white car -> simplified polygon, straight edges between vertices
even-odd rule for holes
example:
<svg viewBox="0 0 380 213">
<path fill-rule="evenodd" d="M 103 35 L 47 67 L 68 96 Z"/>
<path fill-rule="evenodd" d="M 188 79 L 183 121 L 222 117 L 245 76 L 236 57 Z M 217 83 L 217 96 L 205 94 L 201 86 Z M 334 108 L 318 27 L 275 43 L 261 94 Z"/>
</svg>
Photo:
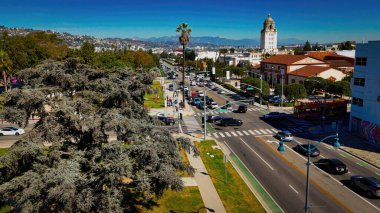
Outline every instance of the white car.
<svg viewBox="0 0 380 213">
<path fill-rule="evenodd" d="M 21 135 L 25 133 L 24 129 L 12 127 L 7 127 L 0 129 L 0 136 L 11 135 Z"/>
<path fill-rule="evenodd" d="M 201 97 L 204 97 L 204 95 L 203 91 L 199 91 L 198 95 Z"/>
<path fill-rule="evenodd" d="M 212 102 L 211 105 L 211 109 L 217 109 L 219 107 L 217 103 L 216 102 Z"/>
<path fill-rule="evenodd" d="M 197 82 L 193 81 L 191 82 L 191 86 L 196 86 L 197 84 Z"/>
</svg>

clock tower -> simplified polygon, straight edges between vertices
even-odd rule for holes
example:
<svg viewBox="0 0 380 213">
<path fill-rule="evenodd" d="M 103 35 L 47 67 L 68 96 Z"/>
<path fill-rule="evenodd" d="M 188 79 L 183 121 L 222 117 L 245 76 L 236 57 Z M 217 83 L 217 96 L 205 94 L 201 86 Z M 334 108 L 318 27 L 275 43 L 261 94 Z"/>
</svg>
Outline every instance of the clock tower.
<svg viewBox="0 0 380 213">
<path fill-rule="evenodd" d="M 260 48 L 262 52 L 267 53 L 276 53 L 278 52 L 277 47 L 277 30 L 275 27 L 275 23 L 270 14 L 269 14 L 266 19 L 263 25 L 263 29 L 261 31 L 261 39 Z"/>
</svg>

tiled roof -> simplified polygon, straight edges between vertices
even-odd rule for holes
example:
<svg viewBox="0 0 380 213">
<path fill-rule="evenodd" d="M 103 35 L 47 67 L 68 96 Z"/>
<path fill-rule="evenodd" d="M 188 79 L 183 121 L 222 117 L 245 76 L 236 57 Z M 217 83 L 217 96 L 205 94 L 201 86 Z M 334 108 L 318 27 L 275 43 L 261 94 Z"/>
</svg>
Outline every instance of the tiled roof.
<svg viewBox="0 0 380 213">
<path fill-rule="evenodd" d="M 327 70 L 331 69 L 331 67 L 313 66 L 306 66 L 296 70 L 289 73 L 287 74 L 289 75 L 293 75 L 297 76 L 306 77 L 316 76 L 321 73 Z"/>
<path fill-rule="evenodd" d="M 328 62 L 330 63 L 331 67 L 339 68 L 340 67 L 354 67 L 354 64 L 346 60 L 329 60 Z"/>
<path fill-rule="evenodd" d="M 337 54 L 335 52 L 323 51 L 310 51 L 312 52 L 308 52 L 305 54 L 316 59 L 321 60 L 325 60 L 326 56 L 330 56 L 335 55 Z"/>
<path fill-rule="evenodd" d="M 281 64 L 290 65 L 298 61 L 308 58 L 310 56 L 302 55 L 275 55 L 271 57 L 263 60 L 260 62 L 266 63 Z"/>
</svg>

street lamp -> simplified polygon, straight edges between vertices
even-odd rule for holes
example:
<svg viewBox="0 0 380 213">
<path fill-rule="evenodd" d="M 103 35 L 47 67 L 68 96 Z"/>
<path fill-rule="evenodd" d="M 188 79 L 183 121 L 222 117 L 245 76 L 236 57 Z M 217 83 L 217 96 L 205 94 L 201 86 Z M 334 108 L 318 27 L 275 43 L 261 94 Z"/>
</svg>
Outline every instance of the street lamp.
<svg viewBox="0 0 380 213">
<path fill-rule="evenodd" d="M 333 145 L 335 148 L 339 148 L 340 146 L 339 140 L 338 129 L 337 132 L 335 135 L 331 135 L 326 137 L 319 141 L 318 142 L 312 149 L 310 145 L 310 140 L 308 143 L 308 148 L 306 149 L 301 146 L 301 147 L 307 154 L 307 161 L 306 165 L 307 167 L 306 186 L 306 192 L 305 209 L 305 213 L 308 213 L 309 211 L 310 206 L 309 195 L 309 187 L 310 167 L 311 163 L 310 160 L 310 156 L 311 152 L 315 150 L 321 143 L 330 138 L 335 138 Z M 285 152 L 285 148 L 283 139 L 282 137 L 277 150 L 282 153 Z"/>
</svg>

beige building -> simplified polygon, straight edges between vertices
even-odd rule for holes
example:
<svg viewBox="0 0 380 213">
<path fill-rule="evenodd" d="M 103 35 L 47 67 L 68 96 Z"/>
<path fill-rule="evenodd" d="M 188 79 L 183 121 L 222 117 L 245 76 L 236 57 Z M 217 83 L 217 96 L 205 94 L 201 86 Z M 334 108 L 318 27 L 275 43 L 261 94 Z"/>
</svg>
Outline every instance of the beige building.
<svg viewBox="0 0 380 213">
<path fill-rule="evenodd" d="M 292 72 L 288 74 L 288 83 L 296 83 L 303 84 L 305 80 L 306 79 L 310 77 L 320 77 L 324 79 L 328 79 L 334 81 L 340 81 L 346 76 L 342 71 L 332 68 L 328 67 L 314 66 L 306 66 L 304 67 L 299 69 Z"/>
</svg>

